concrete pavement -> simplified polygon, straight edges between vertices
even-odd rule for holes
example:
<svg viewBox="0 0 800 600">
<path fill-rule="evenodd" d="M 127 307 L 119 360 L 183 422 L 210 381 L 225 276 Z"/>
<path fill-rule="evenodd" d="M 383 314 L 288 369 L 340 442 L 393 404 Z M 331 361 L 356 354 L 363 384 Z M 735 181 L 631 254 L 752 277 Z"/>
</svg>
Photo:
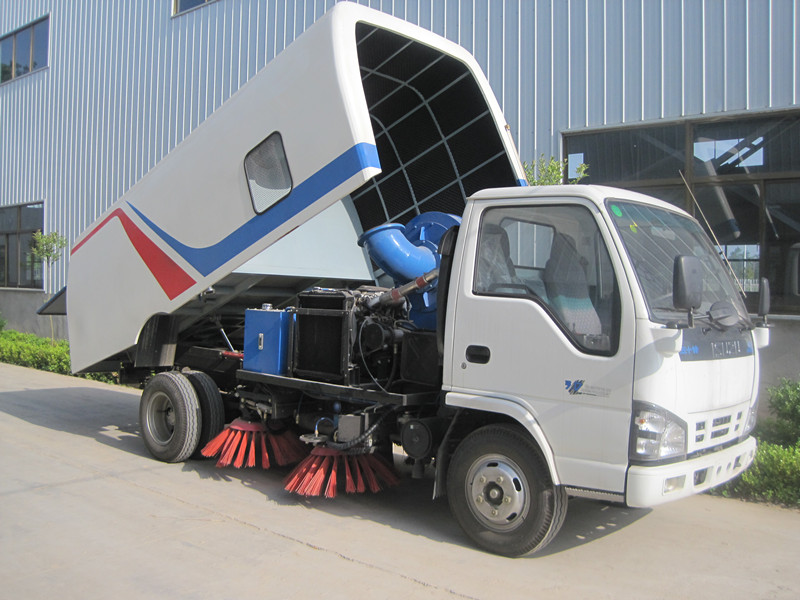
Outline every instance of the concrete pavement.
<svg viewBox="0 0 800 600">
<path fill-rule="evenodd" d="M 287 470 L 216 469 L 212 460 L 170 465 L 150 459 L 138 435 L 138 391 L 0 364 L 0 598 L 163 598 L 477 598 L 489 600 L 515 598 L 800 598 L 800 512 L 702 495 L 646 511 L 573 499 L 561 534 L 542 554 L 520 559 L 499 558 L 474 549 L 449 515 L 446 501 L 430 501 L 431 481 L 404 480 L 397 489 L 375 495 L 342 495 L 334 500 L 300 498 L 287 494 L 280 483 Z"/>
</svg>

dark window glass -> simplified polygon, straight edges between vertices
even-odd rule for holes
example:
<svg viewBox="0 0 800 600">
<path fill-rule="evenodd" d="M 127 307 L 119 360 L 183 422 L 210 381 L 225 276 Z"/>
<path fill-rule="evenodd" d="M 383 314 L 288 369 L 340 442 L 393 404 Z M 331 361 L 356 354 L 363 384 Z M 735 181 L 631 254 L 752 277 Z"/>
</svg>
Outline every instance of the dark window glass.
<svg viewBox="0 0 800 600">
<path fill-rule="evenodd" d="M 19 279 L 18 275 L 19 271 L 18 266 L 18 259 L 19 255 L 18 250 L 18 236 L 13 234 L 12 235 L 8 235 L 7 240 L 8 245 L 7 249 L 8 255 L 7 278 L 7 283 L 8 287 L 18 287 L 19 283 Z"/>
<path fill-rule="evenodd" d="M 5 207 L 0 208 L 0 287 L 28 287 L 39 288 L 43 287 L 43 270 L 41 261 L 35 260 L 30 250 L 33 233 L 43 229 L 43 203 L 37 203 L 28 205 Z"/>
<path fill-rule="evenodd" d="M 13 62 L 14 36 L 10 36 L 0 40 L 0 83 L 11 80 L 13 76 Z"/>
<path fill-rule="evenodd" d="M 580 161 L 589 166 L 588 175 L 581 183 L 627 182 L 645 179 L 675 178 L 685 166 L 685 127 L 681 125 L 663 127 L 639 128 L 618 131 L 602 132 L 566 137 L 568 155 L 581 156 Z"/>
<path fill-rule="evenodd" d="M 697 219 L 708 233 L 710 226 L 715 242 L 721 245 L 728 244 L 757 244 L 759 240 L 759 232 L 760 196 L 758 186 L 751 184 L 744 185 L 699 186 L 694 190 L 699 206 L 694 212 Z"/>
<path fill-rule="evenodd" d="M 48 62 L 49 30 L 49 18 L 37 23 L 33 28 L 32 64 L 32 70 L 38 69 L 47 66 Z"/>
<path fill-rule="evenodd" d="M 7 236 L 0 233 L 0 287 L 4 287 L 8 286 L 7 281 Z"/>
<path fill-rule="evenodd" d="M 49 17 L 38 22 L 21 29 L 0 39 L 0 83 L 2 83 L 27 74 L 37 69 L 47 66 L 49 39 Z"/>
<path fill-rule="evenodd" d="M 208 2 L 214 0 L 175 0 L 174 9 L 174 14 L 176 14 L 187 11 L 202 5 Z"/>
<path fill-rule="evenodd" d="M 772 172 L 800 169 L 800 146 L 797 142 L 800 131 L 800 117 L 794 116 L 760 119 L 747 119 L 717 123 L 699 124 L 695 127 L 693 143 L 695 176 Z"/>
<path fill-rule="evenodd" d="M 31 28 L 26 28 L 16 33 L 15 72 L 15 76 L 19 76 L 24 75 L 30 72 L 31 46 L 32 37 L 31 32 Z"/>
<path fill-rule="evenodd" d="M 767 257 L 766 276 L 770 279 L 773 308 L 779 310 L 796 311 L 800 306 L 800 180 L 789 182 L 768 182 L 765 187 L 766 213 L 767 221 L 764 252 Z"/>
<path fill-rule="evenodd" d="M 19 207 L 17 206 L 0 208 L 0 233 L 12 233 L 17 231 L 19 224 Z"/>
<path fill-rule="evenodd" d="M 19 275 L 19 287 L 34 287 L 41 286 L 42 272 L 42 262 L 35 259 L 31 251 L 32 233 L 20 233 L 19 238 L 20 266 Z"/>
<path fill-rule="evenodd" d="M 19 229 L 23 231 L 35 231 L 42 228 L 44 216 L 44 211 L 43 204 L 32 204 L 19 207 L 20 213 L 20 222 Z"/>
</svg>

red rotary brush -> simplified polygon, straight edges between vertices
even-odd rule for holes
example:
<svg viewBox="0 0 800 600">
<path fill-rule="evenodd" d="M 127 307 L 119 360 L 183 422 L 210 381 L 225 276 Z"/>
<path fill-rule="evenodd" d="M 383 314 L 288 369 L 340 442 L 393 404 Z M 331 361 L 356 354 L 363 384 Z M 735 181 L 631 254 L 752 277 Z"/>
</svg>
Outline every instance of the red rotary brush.
<svg viewBox="0 0 800 600">
<path fill-rule="evenodd" d="M 270 468 L 270 453 L 276 465 L 283 466 L 303 460 L 307 455 L 306 447 L 288 431 L 274 433 L 262 422 L 252 422 L 237 418 L 214 438 L 200 452 L 205 457 L 219 456 L 216 466 L 221 467 L 233 464 L 237 469 L 243 466 L 254 467 L 258 461 L 264 469 Z"/>
<path fill-rule="evenodd" d="M 294 468 L 284 481 L 286 490 L 305 496 L 320 496 L 324 493 L 327 498 L 335 498 L 337 491 L 339 466 L 344 469 L 345 489 L 346 493 L 364 493 L 368 488 L 373 494 L 381 490 L 381 482 L 387 486 L 397 485 L 399 480 L 392 467 L 380 456 L 373 454 L 346 454 L 340 451 L 324 447 L 315 447 L 307 457 Z"/>
</svg>

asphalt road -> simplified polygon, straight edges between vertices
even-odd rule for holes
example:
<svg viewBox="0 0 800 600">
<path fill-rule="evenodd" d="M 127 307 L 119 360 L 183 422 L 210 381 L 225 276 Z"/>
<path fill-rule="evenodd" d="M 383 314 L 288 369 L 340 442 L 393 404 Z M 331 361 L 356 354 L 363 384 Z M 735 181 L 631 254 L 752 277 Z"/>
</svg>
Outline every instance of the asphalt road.
<svg viewBox="0 0 800 600">
<path fill-rule="evenodd" d="M 121 388 L 0 364 L 0 598 L 258 598 L 357 599 L 368 598 L 477 598 L 491 600 L 522 598 L 749 598 L 800 598 L 800 512 L 702 495 L 645 511 L 583 500 L 571 500 L 565 524 L 557 539 L 541 554 L 520 559 L 501 558 L 473 549 L 450 517 L 446 501 L 430 501 L 431 481 L 407 479 L 397 488 L 374 495 L 341 495 L 334 500 L 300 498 L 287 494 L 280 485 L 286 470 L 216 469 L 212 460 L 169 465 L 150 459 L 138 435 L 138 392 Z"/>
</svg>

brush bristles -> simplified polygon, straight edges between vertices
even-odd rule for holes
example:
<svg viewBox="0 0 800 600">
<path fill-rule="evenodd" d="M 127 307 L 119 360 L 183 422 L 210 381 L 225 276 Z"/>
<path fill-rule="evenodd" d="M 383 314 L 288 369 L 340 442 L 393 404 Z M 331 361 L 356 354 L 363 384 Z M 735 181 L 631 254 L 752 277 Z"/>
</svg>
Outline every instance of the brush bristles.
<svg viewBox="0 0 800 600">
<path fill-rule="evenodd" d="M 308 454 L 307 447 L 288 431 L 275 433 L 259 422 L 249 422 L 242 419 L 236 419 L 201 450 L 202 455 L 208 457 L 219 456 L 216 466 L 254 467 L 260 462 L 261 468 L 268 469 L 272 462 L 280 466 L 298 462 L 296 466 L 285 479 L 285 489 L 290 492 L 312 497 L 321 496 L 336 498 L 339 482 L 338 469 L 344 468 L 344 487 L 346 493 L 378 492 L 385 486 L 397 485 L 399 480 L 389 463 L 375 454 L 348 454 L 325 447 L 316 447 Z"/>
<path fill-rule="evenodd" d="M 339 464 L 344 468 L 345 493 L 363 493 L 368 489 L 375 494 L 382 489 L 382 485 L 393 486 L 398 484 L 399 480 L 389 465 L 381 458 L 372 454 L 348 455 L 326 448 L 319 447 L 313 449 L 310 455 L 297 465 L 284 481 L 286 491 L 305 496 L 320 496 L 324 494 L 326 498 L 334 498 L 337 494 Z"/>
<path fill-rule="evenodd" d="M 216 436 L 201 450 L 201 454 L 206 457 L 218 456 L 217 467 L 232 465 L 237 468 L 254 467 L 260 462 L 262 469 L 269 469 L 271 465 L 270 454 L 271 449 L 275 464 L 282 466 L 301 461 L 307 454 L 305 446 L 288 431 L 276 434 L 268 430 L 266 426 L 258 422 L 255 423 L 237 419 Z"/>
</svg>

